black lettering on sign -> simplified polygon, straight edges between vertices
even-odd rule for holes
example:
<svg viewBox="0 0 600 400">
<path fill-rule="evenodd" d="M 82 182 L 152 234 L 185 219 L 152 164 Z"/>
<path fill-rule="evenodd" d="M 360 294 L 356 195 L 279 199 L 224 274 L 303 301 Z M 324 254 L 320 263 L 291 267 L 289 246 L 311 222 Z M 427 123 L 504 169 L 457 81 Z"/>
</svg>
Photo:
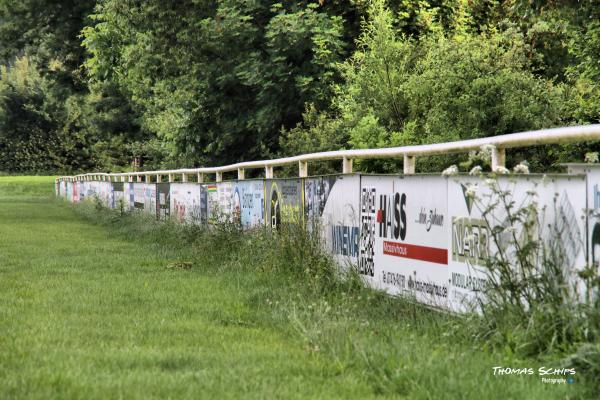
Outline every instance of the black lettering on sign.
<svg viewBox="0 0 600 400">
<path fill-rule="evenodd" d="M 396 193 L 389 197 L 386 195 L 380 195 L 379 208 L 377 212 L 377 222 L 379 226 L 379 237 L 388 238 L 396 240 L 404 240 L 407 232 L 406 207 L 407 196 L 403 193 Z"/>
</svg>

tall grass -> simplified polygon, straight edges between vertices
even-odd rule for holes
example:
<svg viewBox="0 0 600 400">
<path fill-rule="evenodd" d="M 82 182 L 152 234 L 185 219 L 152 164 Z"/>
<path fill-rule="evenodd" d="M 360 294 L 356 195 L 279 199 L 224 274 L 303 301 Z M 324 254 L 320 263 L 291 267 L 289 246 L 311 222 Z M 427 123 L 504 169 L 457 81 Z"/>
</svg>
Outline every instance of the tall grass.
<svg viewBox="0 0 600 400">
<path fill-rule="evenodd" d="M 139 214 L 118 215 L 108 209 L 99 211 L 85 206 L 76 209 L 90 221 L 107 226 L 120 235 L 137 240 L 180 250 L 181 261 L 190 262 L 205 274 L 224 277 L 232 287 L 245 293 L 248 305 L 259 312 L 254 317 L 254 323 L 272 326 L 300 339 L 308 352 L 325 355 L 333 360 L 338 369 L 333 374 L 344 374 L 360 370 L 376 394 L 422 398 L 461 398 L 467 390 L 470 397 L 503 398 L 525 394 L 523 398 L 547 398 L 549 388 L 536 382 L 533 386 L 522 380 L 498 387 L 499 381 L 490 382 L 491 368 L 498 365 L 518 366 L 528 365 L 577 366 L 579 384 L 574 390 L 581 396 L 590 396 L 599 388 L 595 372 L 599 368 L 597 362 L 597 344 L 588 344 L 584 353 L 577 353 L 578 343 L 562 346 L 528 346 L 532 335 L 524 335 L 521 326 L 509 309 L 496 308 L 483 315 L 456 316 L 430 309 L 407 298 L 395 297 L 367 287 L 353 269 L 341 270 L 323 248 L 317 235 L 310 235 L 298 224 L 283 225 L 280 230 L 258 229 L 242 233 L 240 225 L 223 223 L 207 227 L 158 222 Z M 438 376 L 445 376 L 443 385 L 439 384 Z M 542 321 L 530 320 L 526 323 L 538 324 Z M 566 388 L 554 389 L 556 395 Z M 539 316 L 548 311 L 541 307 Z M 490 393 L 490 385 L 495 386 L 494 393 Z"/>
</svg>

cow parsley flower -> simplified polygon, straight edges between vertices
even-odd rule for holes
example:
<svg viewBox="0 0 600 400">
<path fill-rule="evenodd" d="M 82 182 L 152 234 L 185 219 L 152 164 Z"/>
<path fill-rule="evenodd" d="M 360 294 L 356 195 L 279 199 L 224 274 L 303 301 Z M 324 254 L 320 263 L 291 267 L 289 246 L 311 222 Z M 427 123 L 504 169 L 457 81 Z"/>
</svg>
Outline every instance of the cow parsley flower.
<svg viewBox="0 0 600 400">
<path fill-rule="evenodd" d="M 496 167 L 494 171 L 495 172 L 498 174 L 508 174 L 511 172 L 508 169 L 502 166 L 498 166 L 500 167 Z"/>
<path fill-rule="evenodd" d="M 529 174 L 529 169 L 528 165 L 524 162 L 521 162 L 514 167 L 513 171 L 516 173 L 525 174 Z"/>
<path fill-rule="evenodd" d="M 472 184 L 468 186 L 465 192 L 465 196 L 469 198 L 473 198 L 473 200 L 476 196 L 478 188 L 478 185 L 476 184 Z"/>
<path fill-rule="evenodd" d="M 469 174 L 472 176 L 478 176 L 482 174 L 482 167 L 478 165 L 477 165 L 470 170 Z"/>
<path fill-rule="evenodd" d="M 586 163 L 598 163 L 599 161 L 599 153 L 597 152 L 589 152 L 585 154 L 585 158 L 584 159 Z"/>
<path fill-rule="evenodd" d="M 442 172 L 442 176 L 453 176 L 458 174 L 458 167 L 455 165 L 453 165 L 447 168 Z"/>
</svg>

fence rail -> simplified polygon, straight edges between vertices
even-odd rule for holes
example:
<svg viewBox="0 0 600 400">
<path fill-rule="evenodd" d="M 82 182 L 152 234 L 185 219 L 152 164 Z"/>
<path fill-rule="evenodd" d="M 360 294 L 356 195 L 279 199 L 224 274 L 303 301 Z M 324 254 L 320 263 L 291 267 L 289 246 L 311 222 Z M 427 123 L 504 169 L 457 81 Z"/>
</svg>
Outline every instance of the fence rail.
<svg viewBox="0 0 600 400">
<path fill-rule="evenodd" d="M 91 180 L 108 181 L 139 181 L 151 182 L 154 176 L 156 182 L 161 182 L 163 177 L 167 177 L 169 182 L 175 181 L 175 176 L 180 175 L 183 182 L 187 182 L 190 175 L 196 175 L 198 182 L 203 182 L 205 174 L 214 174 L 217 182 L 222 181 L 223 173 L 237 171 L 238 179 L 243 180 L 245 176 L 245 169 L 265 169 L 265 178 L 274 178 L 273 171 L 275 167 L 297 164 L 299 169 L 299 177 L 308 177 L 308 163 L 312 162 L 336 160 L 342 161 L 342 173 L 352 173 L 354 159 L 378 159 L 403 158 L 404 162 L 403 174 L 415 174 L 416 157 L 450 154 L 458 154 L 478 150 L 487 145 L 492 146 L 492 171 L 505 166 L 505 149 L 550 144 L 558 144 L 600 140 L 600 124 L 592 125 L 565 127 L 516 133 L 491 137 L 434 144 L 408 146 L 374 149 L 361 149 L 320 152 L 269 160 L 242 162 L 224 166 L 203 168 L 194 168 L 118 173 L 90 173 L 59 177 L 56 181 L 87 181 Z"/>
</svg>

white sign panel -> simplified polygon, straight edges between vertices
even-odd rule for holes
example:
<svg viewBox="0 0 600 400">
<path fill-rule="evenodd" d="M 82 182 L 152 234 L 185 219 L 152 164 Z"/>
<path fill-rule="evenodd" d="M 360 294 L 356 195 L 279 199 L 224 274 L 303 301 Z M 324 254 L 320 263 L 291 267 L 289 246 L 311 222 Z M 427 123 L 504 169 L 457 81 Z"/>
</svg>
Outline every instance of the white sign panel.
<svg viewBox="0 0 600 400">
<path fill-rule="evenodd" d="M 239 221 L 244 228 L 250 228 L 264 225 L 265 218 L 264 207 L 264 196 L 265 188 L 263 179 L 262 180 L 237 181 L 233 183 L 232 194 L 232 202 L 233 214 L 239 217 Z"/>
<path fill-rule="evenodd" d="M 502 201 L 484 215 L 484 211 L 500 198 L 494 192 L 500 190 L 509 193 L 505 204 L 511 204 L 511 214 L 532 204 L 537 204 L 537 217 L 532 213 L 533 232 L 540 235 L 542 240 L 563 255 L 566 272 L 574 284 L 578 283 L 575 270 L 585 265 L 585 226 L 584 221 L 585 199 L 585 180 L 580 177 L 566 177 L 556 176 L 546 177 L 529 175 L 525 176 L 499 177 L 496 181 L 488 181 L 475 177 L 457 177 L 448 179 L 448 198 L 451 226 L 449 237 L 451 255 L 449 264 L 450 282 L 450 308 L 456 311 L 465 311 L 477 308 L 477 301 L 489 276 L 486 264 L 490 256 L 496 256 L 501 251 L 516 262 L 517 258 L 511 244 L 525 236 L 521 224 L 511 224 L 509 212 Z M 503 227 L 503 231 L 493 236 L 491 231 L 495 227 Z"/>
<path fill-rule="evenodd" d="M 382 176 L 362 176 L 361 181 L 361 221 L 360 254 L 358 264 L 359 271 L 374 286 L 395 294 L 412 295 L 418 300 L 428 304 L 443 307 L 447 305 L 448 289 L 448 244 L 447 185 L 445 180 L 438 176 L 406 176 L 402 177 Z"/>
<path fill-rule="evenodd" d="M 593 266 L 598 274 L 600 274 L 600 165 L 590 165 L 583 171 L 587 174 L 588 218 L 588 242 L 587 244 L 588 264 Z M 598 293 L 594 293 L 594 297 L 597 298 Z"/>
<path fill-rule="evenodd" d="M 319 229 L 326 248 L 332 254 L 340 266 L 357 265 L 358 261 L 360 231 L 359 226 L 360 208 L 359 204 L 360 190 L 360 175 L 344 175 L 342 176 L 330 176 L 310 178 L 305 179 L 305 210 L 308 229 Z"/>
<path fill-rule="evenodd" d="M 201 185 L 194 183 L 171 183 L 170 188 L 170 206 L 171 218 L 175 218 L 178 222 L 193 223 L 200 223 L 201 219 L 200 200 L 200 191 Z"/>
</svg>

